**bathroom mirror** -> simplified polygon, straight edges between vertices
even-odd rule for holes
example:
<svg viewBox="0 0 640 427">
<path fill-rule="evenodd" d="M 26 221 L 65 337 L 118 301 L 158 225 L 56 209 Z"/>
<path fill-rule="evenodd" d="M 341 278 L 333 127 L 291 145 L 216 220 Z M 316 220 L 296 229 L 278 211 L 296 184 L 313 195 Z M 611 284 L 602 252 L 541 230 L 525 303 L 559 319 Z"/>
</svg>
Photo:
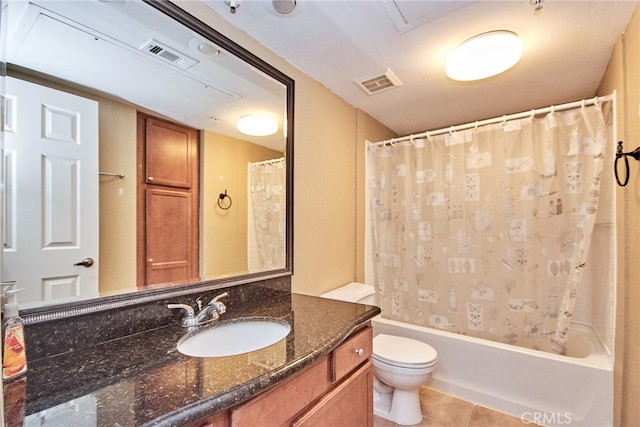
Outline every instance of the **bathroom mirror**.
<svg viewBox="0 0 640 427">
<path fill-rule="evenodd" d="M 24 315 L 33 315 L 112 301 L 125 301 L 133 293 L 144 298 L 187 288 L 226 286 L 292 274 L 292 176 L 294 83 L 292 79 L 170 2 L 162 0 L 99 1 L 55 1 L 3 2 L 3 61 L 6 65 L 3 177 L 6 190 L 3 217 L 4 242 L 2 280 L 24 289 L 19 298 Z M 25 163 L 12 137 L 41 120 L 45 136 L 87 147 L 95 134 L 97 163 L 68 159 L 66 154 L 39 154 L 33 163 Z M 162 263 L 148 254 L 160 245 L 170 252 L 184 243 L 180 238 L 182 225 L 188 221 L 193 273 L 161 276 L 153 280 L 146 276 L 151 264 L 165 268 L 174 261 Z M 174 217 L 182 208 L 160 212 L 151 228 L 154 187 L 169 194 L 192 188 L 188 218 Z M 83 98 L 96 107 L 97 129 L 79 130 L 92 118 L 45 101 L 47 94 Z M 274 120 L 277 130 L 271 136 L 251 136 L 237 131 L 239 117 L 256 115 Z M 37 254 L 20 255 L 24 230 L 17 225 L 36 211 L 43 212 L 31 228 L 42 227 L 44 237 L 39 237 Z M 46 95 L 32 95 L 40 101 L 42 119 L 30 117 L 27 127 L 18 119 L 27 115 L 19 109 L 32 94 L 20 86 L 25 81 Z M 34 273 L 43 263 L 64 264 L 55 257 L 67 249 L 73 250 L 71 268 L 61 273 Z M 19 185 L 32 178 L 40 188 L 33 199 L 42 199 L 42 203 L 27 211 L 20 211 L 25 193 Z M 187 184 L 166 184 L 158 175 L 173 173 L 185 152 L 188 163 L 185 174 L 192 180 Z M 168 140 L 162 161 L 150 137 L 154 125 Z M 253 178 L 252 169 L 261 167 L 281 179 L 268 185 L 263 177 Z M 95 207 L 95 227 L 87 229 L 80 210 Z M 174 139 L 185 134 L 184 129 L 196 130 L 186 146 Z M 268 224 L 258 206 L 267 208 L 275 224 Z M 95 249 L 80 245 L 96 237 Z M 159 234 L 148 230 L 163 230 L 162 238 L 148 239 Z M 64 201 L 62 208 L 55 206 L 56 199 Z M 88 185 L 87 198 L 79 197 Z M 262 240 L 268 227 L 270 240 Z M 91 176 L 80 175 L 91 169 Z M 54 192 L 64 187 L 61 196 Z"/>
</svg>

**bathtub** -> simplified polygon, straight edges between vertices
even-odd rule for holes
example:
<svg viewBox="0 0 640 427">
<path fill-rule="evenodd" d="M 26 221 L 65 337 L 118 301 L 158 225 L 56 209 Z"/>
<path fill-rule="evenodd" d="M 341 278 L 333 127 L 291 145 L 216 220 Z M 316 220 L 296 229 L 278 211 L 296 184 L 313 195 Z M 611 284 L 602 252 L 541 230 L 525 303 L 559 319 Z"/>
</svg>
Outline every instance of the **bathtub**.
<svg viewBox="0 0 640 427">
<path fill-rule="evenodd" d="M 372 320 L 375 335 L 385 333 L 416 339 L 428 343 L 438 351 L 438 365 L 434 376 L 428 386 L 444 393 L 521 418 L 525 424 L 534 423 L 550 426 L 604 427 L 613 425 L 613 366 L 612 357 L 593 328 L 582 324 L 573 324 L 570 331 L 568 356 L 563 356 L 519 347 L 385 319 L 378 316 Z"/>
</svg>

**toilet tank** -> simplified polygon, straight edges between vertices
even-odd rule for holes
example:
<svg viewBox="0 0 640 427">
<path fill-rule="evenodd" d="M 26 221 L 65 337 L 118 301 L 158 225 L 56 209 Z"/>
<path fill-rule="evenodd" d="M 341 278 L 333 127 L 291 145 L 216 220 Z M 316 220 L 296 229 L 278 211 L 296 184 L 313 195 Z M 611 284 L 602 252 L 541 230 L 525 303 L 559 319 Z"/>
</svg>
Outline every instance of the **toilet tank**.
<svg viewBox="0 0 640 427">
<path fill-rule="evenodd" d="M 373 286 L 357 282 L 353 282 L 346 285 L 339 287 L 319 296 L 325 298 L 371 305 L 376 305 L 375 290 Z"/>
</svg>

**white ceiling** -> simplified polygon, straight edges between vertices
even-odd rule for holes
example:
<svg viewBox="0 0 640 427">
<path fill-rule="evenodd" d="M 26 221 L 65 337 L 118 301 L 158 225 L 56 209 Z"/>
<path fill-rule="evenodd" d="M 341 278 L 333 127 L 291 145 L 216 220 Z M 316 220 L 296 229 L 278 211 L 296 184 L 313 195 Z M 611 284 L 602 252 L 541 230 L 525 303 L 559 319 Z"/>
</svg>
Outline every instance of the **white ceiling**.
<svg viewBox="0 0 640 427">
<path fill-rule="evenodd" d="M 216 50 L 215 46 L 196 33 L 139 1 L 31 0 L 8 2 L 7 6 L 9 27 L 6 58 L 11 66 L 17 66 L 26 72 L 39 73 L 133 104 L 147 112 L 152 112 L 199 129 L 206 129 L 281 151 L 285 143 L 284 114 L 286 87 L 221 48 L 216 55 L 208 55 L 200 49 L 204 46 Z M 241 134 L 236 127 L 237 118 L 247 114 L 262 114 L 278 120 L 280 132 L 266 137 L 253 137 Z M 162 51 L 173 53 L 177 59 L 168 60 L 147 46 L 162 47 Z"/>
<path fill-rule="evenodd" d="M 528 0 L 490 1 L 455 1 L 353 0 L 347 1 L 319 0 L 297 0 L 296 10 L 288 15 L 278 15 L 272 8 L 271 0 L 241 0 L 236 13 L 232 15 L 223 0 L 204 0 L 208 5 L 229 21 L 354 106 L 363 110 L 400 135 L 404 135 L 519 112 L 594 96 L 617 40 L 624 31 L 636 6 L 637 1 L 545 0 L 539 12 Z M 514 68 L 496 77 L 473 83 L 460 83 L 449 80 L 443 72 L 446 54 L 463 40 L 480 33 L 498 29 L 514 31 L 521 36 L 524 46 L 523 58 Z M 383 73 L 389 67 L 402 82 L 402 86 L 367 96 L 353 81 L 372 74 Z"/>
</svg>

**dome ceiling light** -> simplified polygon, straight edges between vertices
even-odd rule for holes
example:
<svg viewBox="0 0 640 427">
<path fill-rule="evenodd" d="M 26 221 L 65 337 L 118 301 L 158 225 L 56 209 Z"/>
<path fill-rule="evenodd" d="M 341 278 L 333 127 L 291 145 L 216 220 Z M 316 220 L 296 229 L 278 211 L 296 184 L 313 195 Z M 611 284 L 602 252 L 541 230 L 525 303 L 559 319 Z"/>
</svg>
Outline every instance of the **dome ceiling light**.
<svg viewBox="0 0 640 427">
<path fill-rule="evenodd" d="M 497 75 L 513 67 L 520 59 L 522 55 L 522 42 L 516 34 L 510 31 L 499 30 L 480 34 L 466 40 L 459 45 L 447 56 L 446 65 L 446 75 L 453 80 L 462 81 L 473 81 L 483 79 Z"/>
<path fill-rule="evenodd" d="M 296 0 L 272 0 L 272 4 L 275 11 L 281 14 L 287 14 L 292 13 L 296 6 Z"/>
<path fill-rule="evenodd" d="M 239 118 L 237 122 L 237 129 L 244 134 L 254 136 L 266 136 L 275 134 L 278 129 L 278 125 L 276 121 L 268 117 L 259 115 L 246 115 Z"/>
</svg>

